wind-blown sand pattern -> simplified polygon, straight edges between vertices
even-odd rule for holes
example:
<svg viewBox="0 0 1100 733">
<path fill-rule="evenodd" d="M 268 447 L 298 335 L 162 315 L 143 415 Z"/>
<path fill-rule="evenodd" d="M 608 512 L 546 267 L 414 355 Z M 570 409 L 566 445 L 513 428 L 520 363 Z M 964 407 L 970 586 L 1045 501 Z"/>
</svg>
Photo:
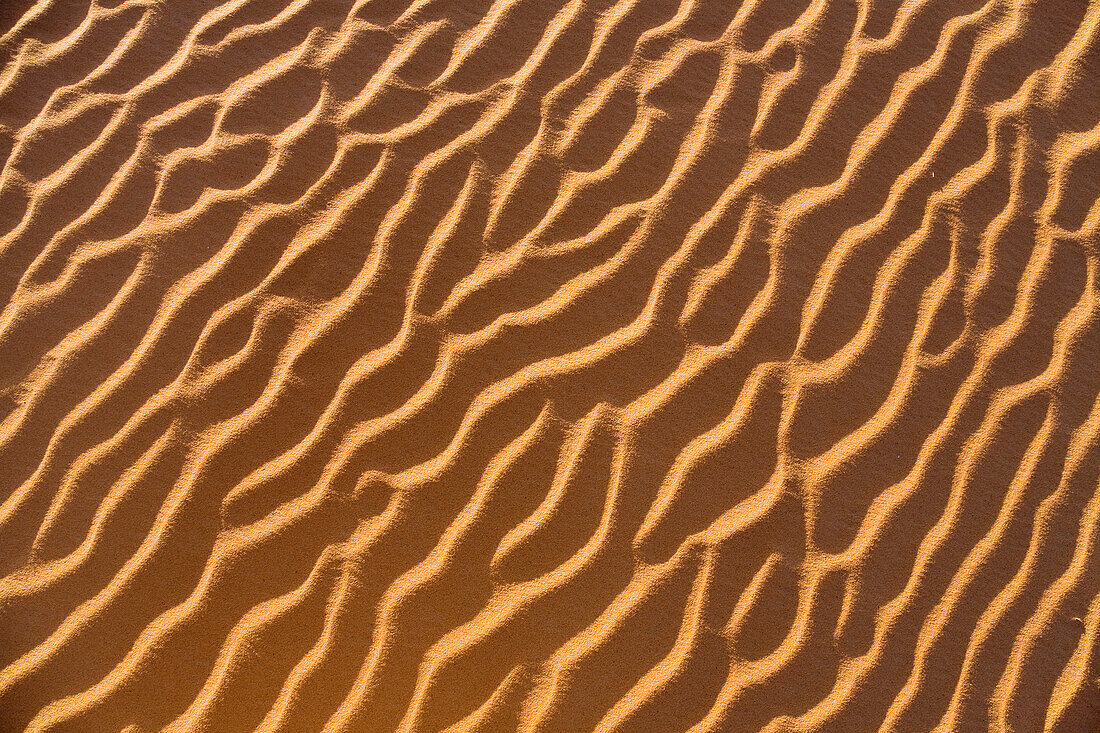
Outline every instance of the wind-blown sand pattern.
<svg viewBox="0 0 1100 733">
<path fill-rule="evenodd" d="M 627 731 L 1100 731 L 1100 5 L 1086 0 L 359 0 L 17 1 L 0 11 L 0 419 L 0 729 L 42 731 Z"/>
</svg>

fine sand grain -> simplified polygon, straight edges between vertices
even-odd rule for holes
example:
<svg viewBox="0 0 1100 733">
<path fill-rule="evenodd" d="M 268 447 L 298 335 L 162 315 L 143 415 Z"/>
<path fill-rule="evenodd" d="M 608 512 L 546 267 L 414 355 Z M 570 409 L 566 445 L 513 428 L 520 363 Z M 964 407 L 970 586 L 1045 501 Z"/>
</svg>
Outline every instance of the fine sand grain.
<svg viewBox="0 0 1100 733">
<path fill-rule="evenodd" d="M 0 730 L 82 733 L 176 731 L 837 731 L 1100 731 L 1100 0 L 39 0 L 2 0 L 0 21 Z"/>
</svg>

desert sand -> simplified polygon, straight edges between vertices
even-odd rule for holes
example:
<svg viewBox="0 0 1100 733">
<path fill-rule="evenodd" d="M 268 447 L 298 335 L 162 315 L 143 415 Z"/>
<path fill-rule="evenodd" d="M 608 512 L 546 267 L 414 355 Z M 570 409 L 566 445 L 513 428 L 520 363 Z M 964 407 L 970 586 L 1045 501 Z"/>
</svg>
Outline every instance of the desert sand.
<svg viewBox="0 0 1100 733">
<path fill-rule="evenodd" d="M 1100 2 L 1065 0 L 6 0 L 0 21 L 0 730 L 67 732 L 329 731 L 1100 731 Z"/>
</svg>

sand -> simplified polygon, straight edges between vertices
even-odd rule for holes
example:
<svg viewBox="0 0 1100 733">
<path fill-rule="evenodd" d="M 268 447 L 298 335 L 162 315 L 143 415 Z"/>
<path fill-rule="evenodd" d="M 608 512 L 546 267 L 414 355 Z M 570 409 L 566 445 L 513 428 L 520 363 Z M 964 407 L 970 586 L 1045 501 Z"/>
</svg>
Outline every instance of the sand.
<svg viewBox="0 0 1100 733">
<path fill-rule="evenodd" d="M 2 731 L 269 731 L 1100 731 L 1100 4 L 1089 0 L 70 0 L 8 0 L 0 11 L 0 723 Z"/>
</svg>

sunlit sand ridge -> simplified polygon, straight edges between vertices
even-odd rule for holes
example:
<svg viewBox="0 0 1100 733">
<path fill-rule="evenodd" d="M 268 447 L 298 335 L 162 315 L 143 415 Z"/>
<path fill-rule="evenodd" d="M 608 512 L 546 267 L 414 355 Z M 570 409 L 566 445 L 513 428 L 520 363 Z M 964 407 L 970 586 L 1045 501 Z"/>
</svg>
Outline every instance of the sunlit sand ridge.
<svg viewBox="0 0 1100 733">
<path fill-rule="evenodd" d="M 11 0 L 0 7 L 0 730 L 11 731 L 715 731 L 1100 731 L 1100 4 L 1086 0 L 231 0 Z"/>
</svg>

